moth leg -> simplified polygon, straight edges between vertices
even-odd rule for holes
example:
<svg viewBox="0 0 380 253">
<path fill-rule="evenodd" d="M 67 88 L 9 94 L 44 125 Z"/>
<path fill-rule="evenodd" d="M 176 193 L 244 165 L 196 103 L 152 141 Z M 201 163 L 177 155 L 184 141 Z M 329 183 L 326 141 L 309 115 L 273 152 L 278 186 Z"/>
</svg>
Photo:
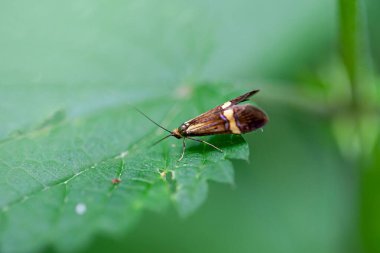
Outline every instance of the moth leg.
<svg viewBox="0 0 380 253">
<path fill-rule="evenodd" d="M 206 144 L 210 146 L 223 153 L 223 152 L 224 151 L 219 148 L 210 143 L 203 140 L 201 140 L 189 137 L 186 137 L 186 138 L 199 142 Z"/>
<path fill-rule="evenodd" d="M 178 162 L 182 160 L 183 159 L 186 147 L 185 138 L 183 138 L 183 142 L 182 145 L 183 147 L 181 156 L 178 160 Z"/>
</svg>

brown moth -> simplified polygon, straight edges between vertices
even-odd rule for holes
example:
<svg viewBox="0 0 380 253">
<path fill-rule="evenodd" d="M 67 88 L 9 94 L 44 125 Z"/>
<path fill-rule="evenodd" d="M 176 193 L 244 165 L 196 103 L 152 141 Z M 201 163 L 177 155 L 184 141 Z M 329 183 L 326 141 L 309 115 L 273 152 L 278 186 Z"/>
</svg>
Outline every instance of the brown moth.
<svg viewBox="0 0 380 253">
<path fill-rule="evenodd" d="M 183 139 L 183 147 L 181 156 L 178 161 L 182 160 L 185 152 L 186 146 L 185 140 L 188 139 L 207 144 L 221 152 L 224 152 L 222 150 L 210 143 L 193 137 L 202 136 L 221 134 L 242 134 L 250 132 L 263 127 L 268 122 L 268 116 L 260 109 L 250 104 L 242 105 L 237 105 L 247 100 L 260 90 L 253 90 L 238 97 L 228 101 L 196 117 L 185 122 L 172 131 L 170 131 L 155 122 L 139 110 L 138 111 L 155 124 L 166 131 L 170 133 L 170 134 L 159 140 L 154 145 L 167 138 L 173 136 L 178 139 Z"/>
</svg>

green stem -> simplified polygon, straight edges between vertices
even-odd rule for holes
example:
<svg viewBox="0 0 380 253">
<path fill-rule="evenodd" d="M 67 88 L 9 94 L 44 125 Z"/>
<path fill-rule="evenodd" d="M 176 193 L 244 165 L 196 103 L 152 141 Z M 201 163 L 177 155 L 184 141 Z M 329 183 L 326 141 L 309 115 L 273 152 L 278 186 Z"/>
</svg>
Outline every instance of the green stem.
<svg viewBox="0 0 380 253">
<path fill-rule="evenodd" d="M 359 101 L 358 72 L 358 8 L 358 0 L 339 0 L 340 22 L 340 44 L 342 57 L 348 76 L 350 84 L 351 94 L 351 105 L 354 110 L 358 112 L 359 106 Z"/>
</svg>

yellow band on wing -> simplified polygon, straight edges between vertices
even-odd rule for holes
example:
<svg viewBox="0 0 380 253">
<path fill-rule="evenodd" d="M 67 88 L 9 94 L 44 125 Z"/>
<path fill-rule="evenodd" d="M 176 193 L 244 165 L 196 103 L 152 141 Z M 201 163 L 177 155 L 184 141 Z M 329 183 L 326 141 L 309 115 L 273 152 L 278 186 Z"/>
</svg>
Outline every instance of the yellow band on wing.
<svg viewBox="0 0 380 253">
<path fill-rule="evenodd" d="M 231 103 L 232 102 L 228 101 L 221 106 L 223 110 L 224 109 L 225 109 L 231 105 Z"/>
<path fill-rule="evenodd" d="M 228 109 L 223 112 L 224 116 L 226 117 L 229 122 L 229 127 L 232 133 L 236 134 L 240 134 L 241 132 L 239 128 L 237 127 L 235 119 L 233 113 L 234 115 L 234 113 L 233 109 Z"/>
</svg>

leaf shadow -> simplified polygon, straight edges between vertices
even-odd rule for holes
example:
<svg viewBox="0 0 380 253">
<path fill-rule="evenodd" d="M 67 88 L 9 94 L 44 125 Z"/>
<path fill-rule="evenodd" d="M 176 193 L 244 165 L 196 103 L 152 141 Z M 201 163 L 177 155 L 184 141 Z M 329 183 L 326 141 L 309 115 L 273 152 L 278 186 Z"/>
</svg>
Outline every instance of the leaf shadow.
<svg viewBox="0 0 380 253">
<path fill-rule="evenodd" d="M 236 135 L 230 134 L 232 135 L 218 135 L 212 136 L 208 138 L 198 138 L 204 140 L 214 145 L 222 150 L 226 153 L 230 153 L 233 149 L 241 146 L 246 144 L 246 142 L 242 136 L 240 135 Z M 213 152 L 219 152 L 216 149 L 206 144 L 198 143 L 194 141 L 188 140 L 186 141 L 189 143 L 195 143 L 193 144 L 187 145 L 186 151 L 190 153 L 194 153 Z"/>
</svg>

